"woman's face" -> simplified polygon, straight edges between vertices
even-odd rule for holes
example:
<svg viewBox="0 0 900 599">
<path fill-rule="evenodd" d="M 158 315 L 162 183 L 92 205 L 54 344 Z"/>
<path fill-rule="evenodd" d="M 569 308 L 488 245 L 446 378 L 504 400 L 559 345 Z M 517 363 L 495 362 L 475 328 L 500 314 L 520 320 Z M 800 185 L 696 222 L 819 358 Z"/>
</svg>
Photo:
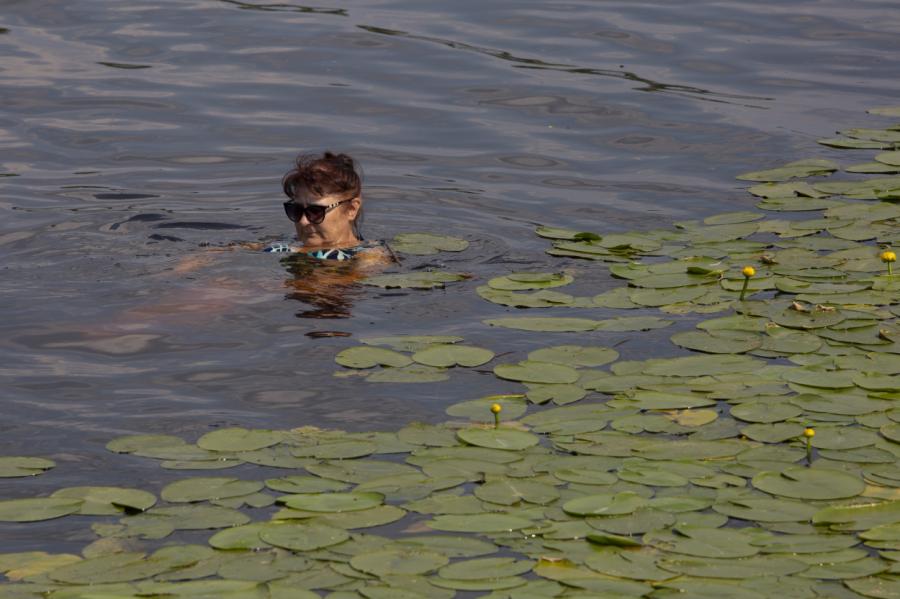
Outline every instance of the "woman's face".
<svg viewBox="0 0 900 599">
<path fill-rule="evenodd" d="M 353 223 L 361 206 L 361 197 L 357 197 L 329 210 L 321 223 L 315 224 L 310 222 L 308 216 L 305 212 L 298 222 L 294 223 L 298 239 L 306 246 L 314 248 L 322 246 L 327 247 L 346 247 L 359 241 L 353 231 Z M 315 196 L 305 189 L 296 189 L 293 202 L 300 205 L 318 205 L 327 206 L 341 201 L 341 197 L 335 195 Z"/>
</svg>

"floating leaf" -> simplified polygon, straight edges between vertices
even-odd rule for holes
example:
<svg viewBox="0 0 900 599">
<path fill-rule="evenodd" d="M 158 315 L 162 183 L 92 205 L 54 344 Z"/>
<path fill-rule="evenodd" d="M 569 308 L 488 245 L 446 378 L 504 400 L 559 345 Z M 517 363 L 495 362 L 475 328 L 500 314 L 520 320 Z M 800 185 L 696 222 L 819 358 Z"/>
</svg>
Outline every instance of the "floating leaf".
<svg viewBox="0 0 900 599">
<path fill-rule="evenodd" d="M 271 545 L 294 551 L 310 551 L 338 544 L 346 540 L 350 537 L 349 533 L 344 529 L 313 523 L 275 522 L 259 531 L 259 535 L 262 540 Z"/>
<path fill-rule="evenodd" d="M 735 330 L 716 330 L 712 331 L 688 331 L 677 333 L 671 337 L 672 342 L 679 346 L 698 351 L 715 354 L 739 354 L 758 348 L 762 343 L 762 338 L 755 333 Z"/>
<path fill-rule="evenodd" d="M 471 532 L 475 533 L 504 532 L 523 529 L 532 525 L 532 521 L 524 518 L 505 514 L 471 514 L 469 515 L 440 515 L 425 523 L 432 529 L 451 532 Z"/>
<path fill-rule="evenodd" d="M 249 481 L 226 477 L 197 477 L 173 482 L 162 489 L 161 496 L 165 501 L 176 503 L 215 500 L 252 494 L 263 488 L 263 483 L 256 481 Z"/>
<path fill-rule="evenodd" d="M 529 572 L 536 563 L 529 560 L 519 560 L 509 557 L 497 557 L 466 560 L 442 567 L 438 572 L 439 577 L 460 580 L 477 580 L 515 576 Z"/>
<path fill-rule="evenodd" d="M 72 500 L 79 500 L 83 502 L 77 513 L 84 515 L 118 515 L 125 511 L 145 511 L 156 504 L 156 497 L 152 494 L 143 490 L 114 487 L 72 487 L 58 490 L 50 497 Z"/>
<path fill-rule="evenodd" d="M 64 516 L 78 512 L 82 505 L 83 501 L 79 499 L 57 498 L 50 497 L 46 498 L 17 499 L 0 501 L 0 522 L 33 522 L 58 518 Z"/>
<path fill-rule="evenodd" d="M 410 365 L 414 362 L 410 357 L 392 350 L 377 347 L 359 346 L 354 346 L 341 351 L 335 357 L 335 362 L 343 366 L 350 368 L 368 369 L 377 366 L 401 367 Z"/>
<path fill-rule="evenodd" d="M 530 352 L 528 356 L 528 361 L 548 362 L 570 366 L 598 367 L 616 360 L 620 354 L 611 348 L 595 346 L 561 345 L 541 349 Z"/>
<path fill-rule="evenodd" d="M 282 440 L 282 436 L 279 432 L 267 430 L 255 430 L 234 427 L 236 428 L 224 428 L 206 434 L 198 439 L 197 444 L 200 448 L 212 451 L 226 452 L 251 451 L 275 445 Z"/>
<path fill-rule="evenodd" d="M 781 167 L 768 170 L 745 173 L 735 177 L 740 180 L 753 181 L 773 182 L 786 181 L 795 178 L 803 178 L 818 175 L 826 175 L 838 169 L 838 165 L 828 160 L 808 159 L 789 163 Z"/>
<path fill-rule="evenodd" d="M 489 325 L 528 331 L 543 332 L 574 332 L 594 330 L 598 325 L 598 321 L 580 318 L 550 317 L 511 317 L 487 320 L 483 321 Z"/>
<path fill-rule="evenodd" d="M 821 468 L 808 468 L 791 466 L 779 472 L 764 471 L 755 475 L 752 480 L 753 486 L 763 491 L 776 495 L 800 499 L 826 500 L 852 497 L 861 494 L 866 485 L 856 476 L 840 471 Z"/>
<path fill-rule="evenodd" d="M 623 492 L 615 494 L 608 493 L 584 496 L 567 501 L 561 508 L 567 513 L 579 516 L 608 516 L 628 514 L 645 505 L 647 501 L 644 497 L 632 492 Z"/>
<path fill-rule="evenodd" d="M 421 575 L 435 570 L 448 563 L 449 559 L 444 555 L 425 550 L 407 549 L 388 549 L 357 555 L 350 560 L 350 565 L 357 570 L 381 577 L 389 575 Z"/>
<path fill-rule="evenodd" d="M 538 437 L 528 432 L 509 429 L 486 429 L 472 428 L 459 430 L 456 435 L 463 441 L 472 445 L 488 448 L 515 451 L 521 450 L 536 445 L 539 441 Z"/>
<path fill-rule="evenodd" d="M 385 345 L 398 352 L 416 352 L 434 345 L 443 344 L 451 344 L 463 341 L 462 337 L 455 336 L 437 335 L 411 336 L 396 336 L 363 338 L 359 340 L 366 345 Z"/>
<path fill-rule="evenodd" d="M 384 494 L 372 492 L 351 492 L 349 493 L 334 493 L 304 494 L 283 498 L 283 502 L 290 508 L 318 512 L 325 512 L 336 513 L 366 509 L 383 504 Z"/>
<path fill-rule="evenodd" d="M 566 285 L 572 282 L 574 279 L 571 275 L 564 273 L 521 272 L 494 278 L 488 281 L 488 286 L 496 290 L 511 291 L 517 291 L 541 289 L 553 288 Z"/>
<path fill-rule="evenodd" d="M 35 476 L 55 467 L 55 463 L 51 460 L 37 457 L 0 457 L 0 478 L 5 478 Z"/>
<path fill-rule="evenodd" d="M 576 382 L 579 377 L 578 372 L 571 367 L 553 363 L 527 360 L 514 364 L 499 364 L 493 370 L 495 375 L 504 379 L 532 383 L 557 384 L 568 384 Z"/>
<path fill-rule="evenodd" d="M 412 255 L 432 255 L 441 251 L 458 252 L 468 249 L 469 243 L 465 240 L 453 237 L 428 233 L 403 233 L 395 236 L 389 245 L 393 250 Z"/>
<path fill-rule="evenodd" d="M 421 383 L 440 382 L 450 379 L 445 369 L 415 364 L 410 366 L 399 368 L 389 368 L 379 371 L 373 372 L 366 377 L 367 382 L 394 383 Z"/>
<path fill-rule="evenodd" d="M 459 345 L 439 345 L 423 349 L 413 354 L 412 360 L 421 364 L 436 367 L 451 367 L 455 366 L 474 367 L 484 364 L 493 359 L 494 355 L 492 351 L 476 347 Z"/>
<path fill-rule="evenodd" d="M 664 328 L 674 323 L 672 321 L 656 317 L 622 317 L 620 318 L 598 321 L 596 323 L 595 330 L 599 331 L 616 332 L 644 331 Z"/>
<path fill-rule="evenodd" d="M 456 282 L 469 278 L 467 274 L 437 271 L 419 271 L 421 272 L 387 274 L 374 276 L 363 279 L 362 284 L 390 289 L 399 288 L 428 289 L 443 288 L 445 283 Z"/>
</svg>

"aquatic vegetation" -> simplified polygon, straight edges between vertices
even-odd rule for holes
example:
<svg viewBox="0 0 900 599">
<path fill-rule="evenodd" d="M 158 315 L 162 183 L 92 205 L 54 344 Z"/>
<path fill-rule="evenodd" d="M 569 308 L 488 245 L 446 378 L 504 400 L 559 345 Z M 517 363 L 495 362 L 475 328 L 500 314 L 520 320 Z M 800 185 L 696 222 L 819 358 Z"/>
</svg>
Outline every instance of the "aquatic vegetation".
<svg viewBox="0 0 900 599">
<path fill-rule="evenodd" d="M 448 406 L 449 423 L 407 425 L 395 432 L 349 433 L 308 427 L 286 431 L 222 428 L 191 442 L 169 435 L 133 435 L 109 441 L 109 451 L 158 460 L 163 468 L 199 471 L 238 468 L 239 475 L 183 477 L 157 491 L 92 486 L 59 489 L 52 496 L 0 501 L 0 521 L 23 522 L 90 516 L 95 539 L 80 555 L 28 552 L 0 555 L 0 569 L 10 582 L 0 587 L 0 597 L 112 598 L 158 596 L 289 598 L 300 597 L 452 597 L 459 591 L 481 591 L 492 599 L 528 597 L 899 597 L 900 458 L 900 288 L 891 270 L 898 237 L 900 178 L 818 179 L 839 176 L 840 165 L 830 161 L 806 160 L 742 176 L 762 208 L 783 219 L 745 210 L 677 224 L 674 229 L 610 235 L 548 227 L 537 228 L 551 255 L 603 262 L 620 287 L 591 297 L 558 291 L 577 282 L 577 270 L 498 274 L 475 292 L 496 305 L 566 313 L 562 316 L 508 316 L 486 319 L 485 324 L 527 333 L 571 335 L 574 343 L 542 347 L 511 359 L 449 335 L 374 337 L 336 353 L 340 376 L 364 374 L 368 381 L 429 382 L 445 380 L 454 369 L 479 367 L 518 388 L 508 394 L 469 399 Z M 603 341 L 607 332 L 661 331 L 677 322 L 683 326 L 669 338 L 685 355 L 625 360 Z M 894 166 L 900 134 L 896 129 L 857 128 L 820 143 L 857 152 L 875 151 L 878 164 Z M 417 254 L 465 249 L 436 235 L 400 238 L 399 251 Z M 2 458 L 0 476 L 33 476 L 54 466 L 41 458 Z M 875 113 L 900 117 L 900 108 L 886 108 Z M 613 316 L 622 309 L 637 316 Z"/>
</svg>

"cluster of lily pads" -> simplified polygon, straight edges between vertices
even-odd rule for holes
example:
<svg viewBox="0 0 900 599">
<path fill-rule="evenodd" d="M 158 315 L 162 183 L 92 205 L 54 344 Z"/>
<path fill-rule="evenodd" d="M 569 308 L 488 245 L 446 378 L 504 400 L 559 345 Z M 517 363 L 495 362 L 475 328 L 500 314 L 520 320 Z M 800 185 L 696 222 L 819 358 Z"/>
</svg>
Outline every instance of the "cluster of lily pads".
<svg viewBox="0 0 900 599">
<path fill-rule="evenodd" d="M 0 501 L 0 522 L 28 522 L 60 517 L 89 517 L 97 538 L 78 555 L 37 552 L 0 554 L 0 597 L 70 599 L 158 597 L 293 598 L 449 598 L 466 591 L 493 599 L 527 599 L 549 597 L 743 599 L 900 598 L 900 275 L 887 274 L 899 232 L 898 177 L 826 183 L 796 180 L 835 173 L 838 165 L 810 160 L 741 177 L 762 184 L 751 188 L 763 209 L 790 212 L 823 211 L 817 218 L 768 219 L 761 213 L 734 213 L 676 225 L 676 230 L 607 235 L 542 227 L 537 233 L 553 242 L 552 255 L 601 260 L 625 287 L 583 298 L 557 291 L 575 280 L 570 272 L 506 274 L 477 287 L 480 297 L 507 307 L 642 311 L 635 317 L 548 316 L 494 318 L 485 323 L 524 331 L 572 333 L 573 343 L 536 349 L 520 361 L 494 364 L 496 377 L 524 384 L 524 392 L 470 399 L 447 407 L 450 422 L 408 425 L 397 432 L 353 433 L 306 428 L 285 431 L 221 429 L 190 443 L 169 435 L 134 435 L 110 441 L 110 451 L 159 460 L 163 468 L 193 470 L 241 469 L 241 476 L 203 476 L 178 480 L 159 490 L 89 487 L 62 488 L 48 497 Z M 467 346 L 454 336 L 398 336 L 369 339 L 336 355 L 345 372 L 366 372 L 369 380 L 404 382 L 444 380 L 448 368 L 483 366 L 496 358 L 490 350 Z M 678 357 L 623 361 L 615 349 L 595 344 L 606 332 L 660 329 L 687 315 L 715 315 L 671 336 L 672 343 L 690 352 Z M 900 126 L 886 129 L 852 129 L 826 145 L 878 152 L 876 162 L 891 168 L 900 139 Z M 0 458 L 0 476 L 33 476 L 54 467 L 40 458 Z M 428 236 L 414 236 L 403 252 L 448 251 Z M 181 531 L 211 531 L 200 542 L 185 543 Z M 849 172 L 890 172 L 872 164 Z M 900 107 L 878 112 L 900 117 Z"/>
<path fill-rule="evenodd" d="M 402 383 L 440 382 L 449 379 L 447 369 L 454 367 L 475 367 L 485 364 L 494 358 L 494 351 L 482 348 L 457 344 L 464 339 L 457 336 L 427 335 L 423 336 L 399 336 L 361 339 L 363 345 L 347 348 L 336 355 L 335 360 L 338 364 L 356 371 L 347 372 L 343 376 L 359 373 L 364 375 L 368 381 Z M 383 367 L 378 370 L 369 370 L 376 367 Z"/>
</svg>

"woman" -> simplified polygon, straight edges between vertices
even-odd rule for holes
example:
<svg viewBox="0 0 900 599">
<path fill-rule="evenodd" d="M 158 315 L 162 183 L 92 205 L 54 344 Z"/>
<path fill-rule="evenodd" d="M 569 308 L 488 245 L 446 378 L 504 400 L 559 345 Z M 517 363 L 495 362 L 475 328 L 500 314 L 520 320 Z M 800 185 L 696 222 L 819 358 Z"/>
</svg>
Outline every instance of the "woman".
<svg viewBox="0 0 900 599">
<path fill-rule="evenodd" d="M 360 232 L 363 209 L 360 177 L 354 160 L 349 155 L 326 152 L 322 155 L 301 155 L 297 157 L 294 168 L 282 178 L 282 189 L 289 199 L 283 206 L 287 216 L 293 222 L 299 244 L 293 245 L 280 243 L 264 248 L 268 252 L 302 253 L 314 259 L 343 261 L 357 258 L 365 262 L 387 262 L 392 257 L 384 243 L 365 242 Z"/>
</svg>

